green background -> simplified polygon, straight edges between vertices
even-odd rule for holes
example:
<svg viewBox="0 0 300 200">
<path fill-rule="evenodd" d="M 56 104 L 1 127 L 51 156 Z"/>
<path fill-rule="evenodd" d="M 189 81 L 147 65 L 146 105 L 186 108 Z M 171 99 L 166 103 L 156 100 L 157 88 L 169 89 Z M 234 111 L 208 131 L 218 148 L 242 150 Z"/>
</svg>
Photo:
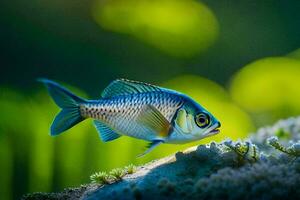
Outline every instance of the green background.
<svg viewBox="0 0 300 200">
<path fill-rule="evenodd" d="M 266 1 L 250 0 L 242 1 L 232 0 L 220 1 L 164 0 L 160 1 L 132 0 L 83 1 L 79 0 L 12 1 L 2 0 L 0 4 L 0 59 L 0 171 L 0 199 L 19 199 L 24 193 L 40 191 L 59 191 L 66 187 L 76 186 L 89 182 L 89 176 L 96 171 L 103 171 L 118 167 L 122 167 L 130 163 L 139 164 L 161 157 L 200 143 L 206 143 L 213 140 L 218 141 L 228 138 L 235 139 L 244 138 L 261 125 L 269 124 L 283 117 L 299 115 L 300 111 L 300 53 L 298 49 L 300 45 L 300 2 L 296 0 L 284 1 L 270 0 Z M 57 137 L 49 137 L 49 127 L 55 115 L 59 110 L 54 104 L 43 86 L 35 81 L 39 76 L 59 81 L 77 94 L 92 99 L 98 99 L 103 89 L 115 78 L 124 78 L 142 81 L 178 90 L 191 96 L 215 115 L 222 122 L 222 132 L 218 135 L 201 141 L 183 145 L 162 145 L 145 157 L 137 159 L 137 155 L 144 151 L 146 142 L 126 137 L 107 143 L 101 142 L 89 119 Z"/>
</svg>

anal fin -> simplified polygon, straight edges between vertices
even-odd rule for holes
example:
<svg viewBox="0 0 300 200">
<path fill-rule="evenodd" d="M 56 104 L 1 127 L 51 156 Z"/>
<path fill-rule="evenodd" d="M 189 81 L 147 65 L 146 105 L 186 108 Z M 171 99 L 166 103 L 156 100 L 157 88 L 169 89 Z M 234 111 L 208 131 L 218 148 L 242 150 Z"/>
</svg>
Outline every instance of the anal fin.
<svg viewBox="0 0 300 200">
<path fill-rule="evenodd" d="M 163 140 L 153 140 L 147 147 L 148 149 L 146 151 L 136 157 L 141 157 L 150 152 L 157 146 L 164 142 Z"/>
<path fill-rule="evenodd" d="M 109 127 L 100 121 L 96 120 L 94 120 L 94 124 L 97 130 L 102 141 L 106 142 L 114 140 L 120 137 L 121 135 L 117 133 Z"/>
</svg>

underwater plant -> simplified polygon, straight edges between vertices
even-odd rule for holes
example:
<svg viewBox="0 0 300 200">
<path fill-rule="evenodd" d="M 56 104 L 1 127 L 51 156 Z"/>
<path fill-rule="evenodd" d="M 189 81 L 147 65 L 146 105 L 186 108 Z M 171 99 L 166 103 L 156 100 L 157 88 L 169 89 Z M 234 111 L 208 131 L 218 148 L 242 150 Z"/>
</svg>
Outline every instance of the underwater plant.
<svg viewBox="0 0 300 200">
<path fill-rule="evenodd" d="M 131 164 L 127 166 L 126 165 L 125 169 L 128 174 L 134 174 L 132 173 L 136 172 L 137 168 L 135 165 Z"/>
<path fill-rule="evenodd" d="M 107 184 L 111 181 L 112 177 L 108 174 L 105 172 L 97 172 L 95 173 L 90 176 L 90 178 L 93 184 L 94 183 L 103 184 Z"/>
<path fill-rule="evenodd" d="M 112 169 L 109 173 L 103 172 L 97 172 L 91 175 L 90 178 L 91 182 L 94 183 L 101 184 L 99 185 L 110 184 L 119 181 L 127 174 L 133 174 L 136 170 L 136 166 L 132 164 L 131 164 L 123 168 L 118 168 Z"/>
<path fill-rule="evenodd" d="M 289 147 L 285 147 L 281 144 L 276 136 L 275 136 L 268 138 L 267 143 L 276 149 L 286 154 L 296 158 L 300 156 L 300 141 L 299 141 L 296 143 L 292 143 Z"/>
<path fill-rule="evenodd" d="M 120 168 L 116 168 L 112 170 L 108 173 L 113 177 L 115 177 L 113 178 L 117 181 L 122 179 L 122 178 L 126 173 L 126 171 L 124 169 Z"/>
<path fill-rule="evenodd" d="M 258 154 L 258 149 L 256 145 L 248 141 L 244 142 L 237 142 L 235 143 L 231 141 L 225 141 L 223 144 L 227 147 L 237 155 L 237 166 L 241 166 L 245 164 L 246 162 L 253 163 L 257 161 L 259 159 Z"/>
</svg>

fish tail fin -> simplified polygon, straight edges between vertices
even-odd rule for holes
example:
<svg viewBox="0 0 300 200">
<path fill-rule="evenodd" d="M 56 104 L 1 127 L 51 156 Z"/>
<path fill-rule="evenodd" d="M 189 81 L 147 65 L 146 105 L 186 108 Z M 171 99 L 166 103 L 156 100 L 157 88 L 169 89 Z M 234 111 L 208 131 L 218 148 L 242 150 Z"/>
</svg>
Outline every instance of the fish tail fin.
<svg viewBox="0 0 300 200">
<path fill-rule="evenodd" d="M 78 123 L 84 120 L 85 118 L 81 116 L 80 109 L 80 104 L 84 103 L 87 101 L 72 93 L 60 85 L 59 84 L 47 79 L 38 79 L 38 81 L 44 83 L 47 88 L 50 95 L 53 99 L 56 104 L 62 109 L 57 115 L 54 120 L 51 126 L 51 136 L 56 136 L 69 129 Z"/>
</svg>

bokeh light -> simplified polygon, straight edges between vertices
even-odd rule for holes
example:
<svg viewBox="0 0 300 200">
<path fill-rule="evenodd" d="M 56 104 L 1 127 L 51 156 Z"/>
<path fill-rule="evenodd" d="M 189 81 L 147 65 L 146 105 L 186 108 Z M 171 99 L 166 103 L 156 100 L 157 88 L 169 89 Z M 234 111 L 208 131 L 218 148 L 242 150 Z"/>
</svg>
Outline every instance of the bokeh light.
<svg viewBox="0 0 300 200">
<path fill-rule="evenodd" d="M 271 57 L 258 60 L 251 63 L 240 70 L 234 77 L 231 84 L 230 91 L 233 99 L 240 105 L 252 113 L 269 113 L 277 118 L 287 116 L 298 114 L 300 113 L 300 95 L 299 91 L 300 83 L 300 61 L 295 59 L 284 57 Z"/>
<path fill-rule="evenodd" d="M 181 57 L 189 57 L 194 55 L 211 46 L 217 37 L 218 33 L 218 23 L 212 11 L 206 6 L 198 1 L 188 0 L 129 0 L 125 1 L 121 0 L 114 0 L 100 1 L 98 0 L 93 7 L 93 15 L 98 24 L 105 29 L 117 32 L 131 35 L 171 55 Z"/>
</svg>

